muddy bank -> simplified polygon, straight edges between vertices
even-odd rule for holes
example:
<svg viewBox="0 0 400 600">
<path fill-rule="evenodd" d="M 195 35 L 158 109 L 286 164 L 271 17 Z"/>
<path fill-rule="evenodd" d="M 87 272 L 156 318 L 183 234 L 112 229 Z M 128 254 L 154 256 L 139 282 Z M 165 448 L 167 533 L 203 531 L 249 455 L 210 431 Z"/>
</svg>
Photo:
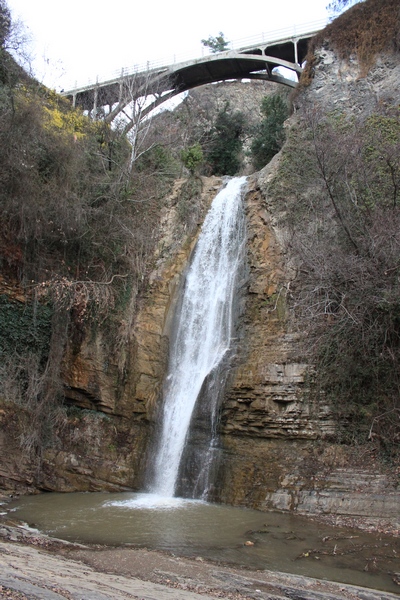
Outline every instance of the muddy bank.
<svg viewBox="0 0 400 600">
<path fill-rule="evenodd" d="M 144 600 L 203 600 L 217 598 L 240 600 L 248 599 L 269 600 L 393 600 L 399 596 L 395 594 L 288 574 L 263 570 L 255 571 L 208 562 L 200 557 L 193 559 L 183 558 L 159 552 L 126 547 L 114 548 L 99 546 L 87 546 L 68 543 L 15 526 L 0 525 L 0 597 L 16 600 L 95 600 L 139 599 Z"/>
</svg>

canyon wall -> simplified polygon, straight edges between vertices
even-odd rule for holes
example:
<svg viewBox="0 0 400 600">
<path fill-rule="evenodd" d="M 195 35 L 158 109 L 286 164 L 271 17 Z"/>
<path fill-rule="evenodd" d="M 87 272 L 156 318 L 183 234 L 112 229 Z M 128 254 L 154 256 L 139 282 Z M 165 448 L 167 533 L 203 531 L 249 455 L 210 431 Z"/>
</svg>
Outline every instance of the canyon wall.
<svg viewBox="0 0 400 600">
<path fill-rule="evenodd" d="M 385 469 L 370 449 L 342 446 L 334 443 L 335 424 L 330 407 L 322 397 L 315 397 L 308 393 L 313 370 L 305 357 L 302 344 L 303 333 L 287 305 L 291 287 L 301 283 L 282 218 L 289 204 L 287 180 L 290 170 L 281 152 L 260 172 L 249 177 L 246 204 L 248 245 L 248 278 L 236 352 L 222 408 L 220 426 L 220 460 L 213 494 L 214 500 L 263 509 L 293 510 L 309 514 L 333 514 L 339 517 L 361 516 L 373 523 L 384 520 L 399 527 L 399 491 L 392 472 Z M 5 402 L 0 406 L 2 462 L 0 474 L 3 489 L 20 491 L 51 490 L 56 491 L 141 489 L 147 448 L 158 413 L 168 353 L 169 320 L 180 284 L 206 210 L 222 183 L 220 178 L 203 178 L 192 227 L 187 231 L 179 220 L 179 194 L 184 182 L 178 181 L 162 212 L 160 237 L 147 290 L 133 315 L 131 306 L 127 306 L 121 328 L 128 330 L 123 343 L 115 353 L 101 327 L 97 332 L 85 331 L 77 340 L 69 342 L 63 364 L 63 376 L 69 411 L 35 464 L 20 449 L 18 434 L 25 415 L 11 414 Z M 340 61 L 328 47 L 319 52 L 312 84 L 294 100 L 295 111 L 287 124 L 288 139 L 298 123 L 297 107 L 308 104 L 324 111 L 340 110 L 355 114 L 372 112 L 377 102 L 395 103 L 400 91 L 400 60 L 393 56 L 382 56 L 366 77 L 360 77 L 357 61 Z M 304 189 L 298 190 L 300 199 L 315 184 L 305 179 Z"/>
<path fill-rule="evenodd" d="M 295 146 L 294 141 L 298 139 L 298 126 L 305 113 L 315 115 L 345 115 L 349 119 L 372 115 L 381 106 L 397 106 L 400 88 L 400 55 L 382 55 L 367 75 L 361 75 L 358 61 L 353 57 L 345 61 L 338 58 L 326 44 L 317 52 L 312 83 L 294 98 L 294 113 L 287 123 L 287 142 L 282 151 L 259 173 L 250 178 L 247 198 L 249 279 L 239 356 L 221 416 L 221 442 L 223 453 L 215 492 L 217 498 L 223 501 L 265 508 L 334 515 L 339 519 L 357 515 L 373 521 L 381 518 L 398 528 L 400 519 L 398 479 L 395 471 L 385 468 L 375 454 L 373 446 L 354 447 L 334 444 L 335 422 L 331 408 L 322 395 L 309 394 L 309 384 L 314 371 L 304 355 L 302 330 L 288 306 L 292 287 L 301 287 L 302 279 L 291 243 L 291 232 L 286 228 L 288 211 L 295 210 L 306 196 L 318 197 L 318 186 L 323 185 L 306 172 L 307 147 Z M 290 183 L 295 178 L 298 188 Z"/>
</svg>

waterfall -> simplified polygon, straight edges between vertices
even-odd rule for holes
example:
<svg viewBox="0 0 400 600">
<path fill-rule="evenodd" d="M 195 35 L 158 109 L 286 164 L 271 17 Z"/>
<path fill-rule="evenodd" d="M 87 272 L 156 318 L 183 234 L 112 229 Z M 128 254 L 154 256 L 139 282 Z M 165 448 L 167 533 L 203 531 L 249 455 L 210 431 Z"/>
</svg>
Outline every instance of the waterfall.
<svg viewBox="0 0 400 600">
<path fill-rule="evenodd" d="M 204 388 L 208 388 L 214 397 L 210 410 L 214 413 L 217 409 L 217 391 L 213 392 L 212 375 L 220 372 L 220 366 L 229 353 L 234 329 L 234 307 L 237 300 L 236 287 L 243 263 L 245 240 L 244 212 L 242 205 L 242 199 L 246 177 L 232 179 L 216 196 L 206 217 L 187 272 L 180 301 L 174 317 L 175 329 L 171 338 L 169 364 L 164 393 L 162 424 L 154 466 L 154 476 L 150 491 L 162 497 L 173 497 L 176 492 L 178 475 L 182 467 L 181 462 L 185 446 L 188 441 L 191 423 L 197 400 L 203 393 Z M 215 415 L 211 413 L 208 428 L 216 430 Z M 205 490 L 197 490 L 196 494 L 201 496 Z M 209 456 L 205 456 L 203 462 L 210 462 Z M 213 443 L 213 436 L 211 431 L 209 443 Z"/>
</svg>

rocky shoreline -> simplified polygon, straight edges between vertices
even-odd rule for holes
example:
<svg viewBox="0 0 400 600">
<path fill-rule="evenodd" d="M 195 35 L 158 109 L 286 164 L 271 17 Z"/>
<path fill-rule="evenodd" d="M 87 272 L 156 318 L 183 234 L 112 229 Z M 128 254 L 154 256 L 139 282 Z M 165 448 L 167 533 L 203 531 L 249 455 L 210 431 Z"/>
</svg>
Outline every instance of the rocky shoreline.
<svg viewBox="0 0 400 600">
<path fill-rule="evenodd" d="M 157 551 L 127 547 L 90 546 L 72 543 L 46 536 L 18 525 L 2 524 L 0 528 L 0 597 L 15 600 L 94 600 L 121 600 L 125 599 L 156 600 L 204 600 L 216 598 L 231 600 L 395 600 L 396 594 L 289 574 L 263 570 L 256 571 L 219 564 L 205 560 L 201 556 L 191 559 L 183 558 Z"/>
</svg>

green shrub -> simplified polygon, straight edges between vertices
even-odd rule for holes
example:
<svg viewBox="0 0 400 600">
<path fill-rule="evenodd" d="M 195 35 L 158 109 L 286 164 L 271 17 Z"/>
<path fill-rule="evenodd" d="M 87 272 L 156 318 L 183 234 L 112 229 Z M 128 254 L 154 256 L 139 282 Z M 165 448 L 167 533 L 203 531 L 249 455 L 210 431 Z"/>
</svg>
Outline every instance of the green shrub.
<svg viewBox="0 0 400 600">
<path fill-rule="evenodd" d="M 254 136 L 251 146 L 251 156 L 254 167 L 258 170 L 264 167 L 282 147 L 285 139 L 283 124 L 288 116 L 288 109 L 286 100 L 281 95 L 267 96 L 262 100 L 261 111 L 264 117 Z"/>
<path fill-rule="evenodd" d="M 184 165 L 189 171 L 193 175 L 197 171 L 204 161 L 204 157 L 201 145 L 198 143 L 190 147 L 181 151 L 181 159 Z"/>
<path fill-rule="evenodd" d="M 34 304 L 24 304 L 10 300 L 8 296 L 4 295 L 0 295 L 0 360 L 4 360 L 7 356 L 27 354 L 36 354 L 43 366 L 47 359 L 50 347 L 52 307 L 48 305 Z"/>
<path fill-rule="evenodd" d="M 208 149 L 206 156 L 214 175 L 228 175 L 233 176 L 239 172 L 241 165 L 241 159 L 240 154 L 243 147 L 242 137 L 244 132 L 245 119 L 243 113 L 239 111 L 234 112 L 230 109 L 228 101 L 223 110 L 219 111 L 216 118 L 215 124 L 211 131 L 209 138 Z"/>
</svg>

